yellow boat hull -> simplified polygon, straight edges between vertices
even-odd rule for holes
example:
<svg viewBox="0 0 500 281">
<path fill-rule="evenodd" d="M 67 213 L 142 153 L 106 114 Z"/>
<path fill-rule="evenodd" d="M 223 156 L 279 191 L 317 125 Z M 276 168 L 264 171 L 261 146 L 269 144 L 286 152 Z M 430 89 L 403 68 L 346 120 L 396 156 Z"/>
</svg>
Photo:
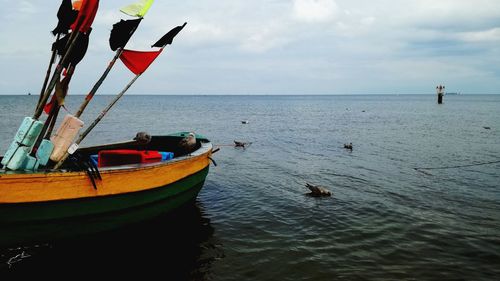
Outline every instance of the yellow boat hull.
<svg viewBox="0 0 500 281">
<path fill-rule="evenodd" d="M 206 139 L 196 151 L 164 162 L 144 164 L 134 164 L 102 168 L 100 170 L 101 179 L 94 179 L 94 185 L 87 172 L 77 171 L 14 172 L 8 171 L 0 172 L 0 245 L 11 245 L 34 241 L 43 241 L 65 237 L 98 232 L 141 221 L 170 211 L 195 200 L 205 181 L 209 168 L 212 145 Z"/>
</svg>

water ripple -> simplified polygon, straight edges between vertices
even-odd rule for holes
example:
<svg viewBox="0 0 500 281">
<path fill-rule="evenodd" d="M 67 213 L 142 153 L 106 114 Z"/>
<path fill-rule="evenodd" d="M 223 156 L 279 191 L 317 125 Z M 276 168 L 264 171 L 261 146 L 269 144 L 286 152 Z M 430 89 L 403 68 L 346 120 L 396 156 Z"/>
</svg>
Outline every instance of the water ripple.
<svg viewBox="0 0 500 281">
<path fill-rule="evenodd" d="M 417 96 L 213 96 L 192 96 L 125 97 L 116 111 L 104 120 L 88 139 L 89 143 L 127 139 L 144 130 L 160 134 L 170 131 L 194 130 L 211 138 L 214 143 L 224 145 L 214 157 L 219 166 L 212 167 L 198 199 L 204 204 L 195 224 L 183 228 L 181 219 L 167 231 L 163 230 L 160 236 L 150 236 L 150 246 L 175 261 L 168 253 L 172 251 L 183 258 L 167 271 L 181 280 L 498 280 L 500 275 L 500 164 L 418 172 L 417 167 L 445 167 L 499 160 L 500 155 L 499 130 L 500 97 L 496 96 L 450 96 L 444 106 L 436 106 L 433 96 Z M 14 133 L 6 128 L 16 128 L 24 114 L 4 114 L 18 105 L 16 112 L 30 112 L 32 108 L 13 98 L 0 97 L 0 146 L 6 149 Z M 159 270 L 167 265 L 155 262 L 149 265 L 137 261 L 135 254 L 150 251 L 140 251 L 132 244 L 120 251 L 125 258 L 136 261 L 135 267 L 144 272 Z M 306 196 L 305 182 L 323 185 L 333 193 L 332 197 L 318 198 Z M 95 116 L 110 97 L 95 97 L 96 108 L 89 108 L 88 116 Z M 233 140 L 249 141 L 253 144 L 244 150 L 231 147 Z M 61 261 L 52 257 L 36 263 L 42 266 Z M 350 152 L 342 147 L 346 142 L 352 142 L 354 147 Z M 120 236 L 135 240 L 134 232 Z M 68 107 L 73 108 L 79 105 L 68 99 Z M 98 254 L 105 255 L 107 251 L 94 248 Z M 175 242 L 165 241 L 164 237 L 171 237 Z M 240 120 L 250 120 L 249 124 L 241 124 Z M 129 112 L 137 112 L 138 119 Z M 178 236 L 167 236 L 172 231 Z"/>
</svg>

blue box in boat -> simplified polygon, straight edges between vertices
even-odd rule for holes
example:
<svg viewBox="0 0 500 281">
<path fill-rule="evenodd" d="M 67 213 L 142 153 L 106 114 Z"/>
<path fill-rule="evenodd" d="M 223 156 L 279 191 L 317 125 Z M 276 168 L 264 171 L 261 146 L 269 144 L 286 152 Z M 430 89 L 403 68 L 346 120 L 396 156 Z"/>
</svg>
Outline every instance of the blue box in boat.
<svg viewBox="0 0 500 281">
<path fill-rule="evenodd" d="M 159 152 L 162 156 L 162 161 L 164 161 L 169 160 L 174 158 L 174 154 L 171 152 Z"/>
<path fill-rule="evenodd" d="M 96 154 L 92 155 L 90 155 L 90 158 L 95 165 L 97 166 L 98 164 L 98 155 Z"/>
</svg>

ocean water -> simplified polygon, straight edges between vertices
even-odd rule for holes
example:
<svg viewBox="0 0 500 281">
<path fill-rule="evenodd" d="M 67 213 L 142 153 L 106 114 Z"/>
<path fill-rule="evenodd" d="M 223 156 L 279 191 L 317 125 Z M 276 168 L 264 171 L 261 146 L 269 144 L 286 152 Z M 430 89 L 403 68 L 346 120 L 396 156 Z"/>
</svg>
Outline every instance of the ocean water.
<svg viewBox="0 0 500 281">
<path fill-rule="evenodd" d="M 196 204 L 169 215 L 113 232 L 67 241 L 49 241 L 43 244 L 0 250 L 0 276 L 18 277 L 34 273 L 38 276 L 71 276 L 75 274 L 98 278 L 101 274 L 121 276 L 138 273 L 146 279 L 185 280 L 500 280 L 500 95 L 467 95 L 445 96 L 443 105 L 437 105 L 435 95 L 304 96 L 125 96 L 87 138 L 86 145 L 131 139 L 139 130 L 157 134 L 191 130 L 206 136 L 221 150 L 213 156 L 218 166 L 212 166 Z M 23 117 L 32 113 L 37 96 L 0 96 L 0 150 L 5 151 Z M 88 123 L 102 110 L 112 96 L 97 96 L 82 117 Z M 306 182 L 326 186 L 332 193 L 331 197 L 318 198 L 307 196 Z M 68 99 L 67 108 L 74 113 L 83 97 L 75 96 Z M 244 149 L 231 146 L 234 140 L 252 143 Z M 353 142 L 353 151 L 344 149 L 342 144 Z"/>
</svg>

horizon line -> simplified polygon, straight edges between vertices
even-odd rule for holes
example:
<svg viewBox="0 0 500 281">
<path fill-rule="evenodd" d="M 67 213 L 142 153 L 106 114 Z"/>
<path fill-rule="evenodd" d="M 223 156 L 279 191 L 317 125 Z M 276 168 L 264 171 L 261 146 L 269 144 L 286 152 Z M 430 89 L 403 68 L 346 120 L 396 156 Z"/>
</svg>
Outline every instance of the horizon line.
<svg viewBox="0 0 500 281">
<path fill-rule="evenodd" d="M 198 93 L 188 94 L 159 94 L 155 93 L 141 94 L 131 94 L 126 95 L 129 96 L 350 96 L 373 95 L 431 95 L 438 95 L 435 93 L 362 93 L 340 94 L 239 94 L 241 93 L 233 94 L 202 94 Z M 499 95 L 500 93 L 461 93 L 452 92 L 448 93 L 444 93 L 446 95 Z M 40 96 L 40 94 L 18 94 L 4 93 L 0 93 L 0 96 Z M 97 96 L 114 96 L 117 94 L 100 94 Z M 70 96 L 86 96 L 86 94 L 74 94 Z"/>
</svg>

